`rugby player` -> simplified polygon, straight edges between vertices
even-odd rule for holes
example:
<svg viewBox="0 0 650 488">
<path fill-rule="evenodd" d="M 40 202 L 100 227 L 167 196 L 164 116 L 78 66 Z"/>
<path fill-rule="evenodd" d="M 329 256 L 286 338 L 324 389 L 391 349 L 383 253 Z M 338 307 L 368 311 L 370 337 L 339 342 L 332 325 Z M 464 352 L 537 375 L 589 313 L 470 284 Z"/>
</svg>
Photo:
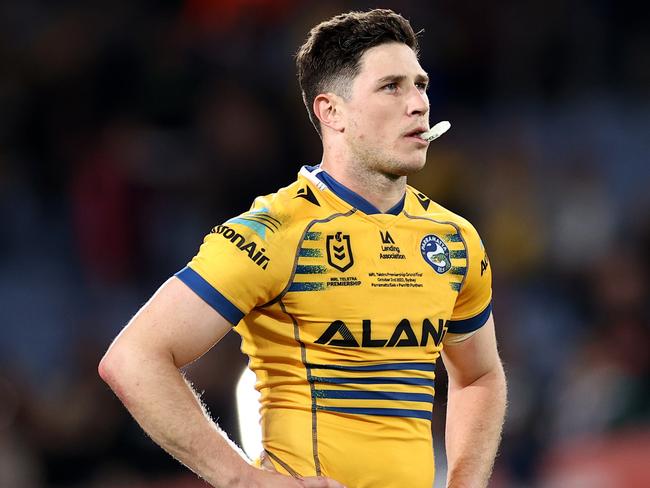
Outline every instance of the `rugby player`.
<svg viewBox="0 0 650 488">
<path fill-rule="evenodd" d="M 248 211 L 214 227 L 188 265 L 162 285 L 113 342 L 99 366 L 100 373 L 141 426 L 162 447 L 214 487 L 268 487 L 431 488 L 435 477 L 431 429 L 436 362 L 441 356 L 449 375 L 446 439 L 449 487 L 486 487 L 497 450 L 505 412 L 506 381 L 497 349 L 492 311 L 491 267 L 479 235 L 470 223 L 406 184 L 407 176 L 423 168 L 429 143 L 422 135 L 429 129 L 428 77 L 418 61 L 418 40 L 407 20 L 388 9 L 341 14 L 314 27 L 297 54 L 298 77 L 307 111 L 324 144 L 321 163 L 303 166 L 293 184 L 255 200 Z M 264 461 L 249 462 L 209 417 L 179 369 L 212 348 L 232 327 L 239 335 L 260 389 Z"/>
</svg>

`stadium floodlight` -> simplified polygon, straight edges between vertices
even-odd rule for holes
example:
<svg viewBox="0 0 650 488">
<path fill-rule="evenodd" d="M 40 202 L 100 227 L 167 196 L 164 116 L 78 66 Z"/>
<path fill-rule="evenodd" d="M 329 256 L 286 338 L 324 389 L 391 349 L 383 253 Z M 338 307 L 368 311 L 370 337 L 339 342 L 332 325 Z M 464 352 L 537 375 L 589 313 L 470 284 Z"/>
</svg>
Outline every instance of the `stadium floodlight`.
<svg viewBox="0 0 650 488">
<path fill-rule="evenodd" d="M 242 373 L 237 384 L 236 391 L 238 422 L 242 446 L 242 448 L 249 458 L 254 460 L 258 458 L 263 451 L 259 409 L 259 402 L 260 394 L 255 388 L 256 376 L 247 366 Z"/>
</svg>

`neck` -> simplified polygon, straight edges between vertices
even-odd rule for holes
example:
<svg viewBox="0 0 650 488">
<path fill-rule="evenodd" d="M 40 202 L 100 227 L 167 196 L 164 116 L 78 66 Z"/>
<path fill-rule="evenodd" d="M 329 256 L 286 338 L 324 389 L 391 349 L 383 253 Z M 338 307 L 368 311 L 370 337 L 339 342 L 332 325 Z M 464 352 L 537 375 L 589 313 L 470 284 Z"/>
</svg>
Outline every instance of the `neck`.
<svg viewBox="0 0 650 488">
<path fill-rule="evenodd" d="M 334 158 L 325 151 L 323 157 L 321 168 L 340 183 L 365 199 L 382 212 L 386 212 L 397 204 L 403 198 L 406 188 L 406 176 L 389 175 L 372 168 L 367 167 L 363 163 L 342 158 Z"/>
</svg>

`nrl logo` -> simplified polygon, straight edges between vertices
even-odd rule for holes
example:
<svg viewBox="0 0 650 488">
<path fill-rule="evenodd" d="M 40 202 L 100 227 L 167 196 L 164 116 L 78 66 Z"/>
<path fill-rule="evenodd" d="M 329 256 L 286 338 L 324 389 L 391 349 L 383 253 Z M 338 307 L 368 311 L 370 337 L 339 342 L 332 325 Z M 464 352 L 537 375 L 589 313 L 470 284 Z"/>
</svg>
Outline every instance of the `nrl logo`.
<svg viewBox="0 0 650 488">
<path fill-rule="evenodd" d="M 426 262 L 439 274 L 443 274 L 451 268 L 450 253 L 448 248 L 442 240 L 438 236 L 430 234 L 424 237 L 421 242 L 420 247 L 421 253 Z"/>
<path fill-rule="evenodd" d="M 340 232 L 338 232 L 334 235 L 327 235 L 326 243 L 328 263 L 334 268 L 342 272 L 346 271 L 354 264 L 354 260 L 351 247 L 350 239 L 350 235 L 344 235 Z"/>
</svg>

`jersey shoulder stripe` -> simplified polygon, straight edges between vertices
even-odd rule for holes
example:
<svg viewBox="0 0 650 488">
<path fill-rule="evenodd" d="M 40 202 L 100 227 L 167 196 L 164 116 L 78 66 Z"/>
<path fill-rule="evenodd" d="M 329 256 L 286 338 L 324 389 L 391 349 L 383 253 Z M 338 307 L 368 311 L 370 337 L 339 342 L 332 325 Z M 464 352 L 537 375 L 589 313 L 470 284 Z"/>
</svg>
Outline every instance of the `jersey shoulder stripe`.
<svg viewBox="0 0 650 488">
<path fill-rule="evenodd" d="M 411 218 L 420 219 L 429 219 L 435 222 L 449 224 L 457 231 L 441 237 L 449 247 L 450 258 L 456 258 L 463 259 L 465 263 L 463 267 L 451 267 L 449 272 L 453 274 L 462 274 L 462 281 L 452 284 L 459 293 L 453 315 L 448 323 L 448 332 L 456 334 L 461 334 L 473 332 L 484 325 L 492 311 L 491 271 L 486 251 L 482 241 L 475 227 L 466 219 L 435 202 L 423 193 L 410 186 L 407 189 L 407 203 L 405 211 Z"/>
<path fill-rule="evenodd" d="M 292 277 L 296 274 L 313 274 L 321 271 L 316 267 L 295 267 L 298 256 L 315 252 L 309 247 L 301 247 L 300 243 L 316 237 L 307 230 L 311 223 L 330 218 L 340 213 L 340 209 L 333 208 L 330 201 L 322 197 L 318 184 L 300 176 L 297 181 L 271 194 L 257 197 L 248 211 L 234 217 L 215 227 L 205 238 L 199 252 L 185 268 L 175 275 L 225 318 L 234 324 L 253 309 L 274 302 L 279 296 L 298 287 L 309 287 L 309 284 L 292 284 Z"/>
</svg>

